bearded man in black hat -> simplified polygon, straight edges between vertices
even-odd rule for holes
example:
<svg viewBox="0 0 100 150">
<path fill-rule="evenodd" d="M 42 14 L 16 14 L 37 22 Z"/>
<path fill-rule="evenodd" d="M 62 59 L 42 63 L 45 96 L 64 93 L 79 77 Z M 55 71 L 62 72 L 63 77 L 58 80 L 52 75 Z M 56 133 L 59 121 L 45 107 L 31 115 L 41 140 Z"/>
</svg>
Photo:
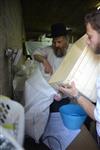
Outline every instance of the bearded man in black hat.
<svg viewBox="0 0 100 150">
<path fill-rule="evenodd" d="M 66 26 L 62 23 L 56 23 L 51 26 L 51 33 L 52 41 L 52 45 L 41 49 L 36 50 L 33 55 L 35 60 L 39 62 L 40 62 L 40 69 L 42 73 L 44 78 L 48 81 L 53 73 L 57 70 L 64 58 L 67 53 L 69 44 L 68 39 L 68 32 L 70 31 L 66 30 Z M 64 98 L 61 100 L 60 101 L 56 100 L 56 97 L 55 97 L 53 102 L 50 107 L 50 111 L 53 112 L 57 112 L 59 111 L 59 107 L 65 104 L 69 103 L 69 101 L 70 101 L 68 97 Z M 57 99 L 59 99 L 58 96 Z"/>
<path fill-rule="evenodd" d="M 67 52 L 68 46 L 68 31 L 66 30 L 66 26 L 62 23 L 56 23 L 51 26 L 51 36 L 53 40 L 52 41 L 52 45 L 41 49 L 35 51 L 33 55 L 35 60 L 41 63 L 43 68 L 42 68 L 46 74 L 47 76 L 48 74 L 48 81 L 50 77 L 55 71 L 58 67 L 62 61 Z"/>
</svg>

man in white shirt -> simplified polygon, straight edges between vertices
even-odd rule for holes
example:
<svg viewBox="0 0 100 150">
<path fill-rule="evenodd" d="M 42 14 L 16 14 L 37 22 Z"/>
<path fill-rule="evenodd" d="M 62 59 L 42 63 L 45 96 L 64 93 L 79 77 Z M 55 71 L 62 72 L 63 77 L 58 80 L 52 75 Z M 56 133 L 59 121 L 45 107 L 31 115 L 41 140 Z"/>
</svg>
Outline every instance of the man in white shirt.
<svg viewBox="0 0 100 150">
<path fill-rule="evenodd" d="M 96 120 L 96 126 L 98 138 L 97 137 L 99 146 L 100 144 L 100 73 L 97 78 L 97 84 L 96 82 L 97 88 L 97 99 L 96 106 L 93 104 L 78 92 L 78 90 L 77 90 L 74 82 L 72 82 L 70 88 L 66 85 L 61 86 L 59 87 L 59 91 L 60 91 L 65 94 L 69 94 L 75 98 L 77 100 L 78 104 L 80 104 L 91 118 L 94 120 Z M 93 12 L 86 15 L 85 18 L 86 32 L 88 37 L 87 39 L 87 43 L 89 47 L 91 47 L 95 54 L 96 54 L 100 55 L 100 10 L 97 10 Z"/>
<path fill-rule="evenodd" d="M 68 31 L 66 30 L 66 26 L 62 23 L 56 23 L 51 26 L 51 31 L 52 45 L 41 49 L 38 49 L 33 53 L 34 59 L 42 64 L 44 68 L 44 72 L 47 74 L 52 75 L 58 67 L 62 61 L 67 52 L 69 43 L 68 42 Z"/>
<path fill-rule="evenodd" d="M 25 101 L 25 120 L 26 134 L 30 136 L 38 143 L 44 131 L 48 121 L 49 115 L 49 109 L 52 102 L 56 103 L 55 99 L 54 101 L 54 96 L 57 95 L 57 91 L 50 86 L 47 81 L 48 81 L 51 76 L 55 71 L 58 67 L 64 58 L 67 52 L 68 48 L 68 31 L 66 30 L 66 26 L 62 23 L 56 23 L 58 24 L 53 24 L 51 28 L 51 36 L 53 40 L 52 43 L 52 45 L 45 48 L 34 51 L 33 56 L 34 58 L 37 62 L 34 68 L 33 74 L 30 77 L 25 83 L 24 93 Z M 64 100 L 64 103 L 66 103 L 69 101 L 67 99 L 66 102 Z M 58 105 L 57 109 L 59 107 Z"/>
<path fill-rule="evenodd" d="M 53 73 L 57 70 L 64 58 L 68 51 L 69 42 L 68 37 L 68 31 L 66 30 L 66 26 L 62 23 L 56 23 L 51 26 L 51 31 L 52 45 L 41 49 L 37 49 L 33 54 L 35 60 L 39 62 L 40 66 L 40 69 L 45 79 L 48 81 Z M 62 101 L 58 101 L 60 102 L 54 100 L 54 102 L 52 103 L 50 108 L 51 112 L 56 112 L 58 111 L 60 106 L 68 103 L 69 98 L 68 97 L 66 101 L 66 99 L 62 99 Z"/>
</svg>

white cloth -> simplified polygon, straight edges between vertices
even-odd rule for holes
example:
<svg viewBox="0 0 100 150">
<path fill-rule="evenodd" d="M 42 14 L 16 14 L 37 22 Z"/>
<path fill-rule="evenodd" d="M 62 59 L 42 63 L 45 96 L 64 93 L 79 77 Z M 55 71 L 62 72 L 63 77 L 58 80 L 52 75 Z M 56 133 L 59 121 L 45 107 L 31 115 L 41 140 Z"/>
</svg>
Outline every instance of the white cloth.
<svg viewBox="0 0 100 150">
<path fill-rule="evenodd" d="M 43 77 L 41 73 L 39 68 L 37 66 L 34 71 L 32 76 L 25 82 L 25 89 L 24 93 L 25 99 L 25 126 L 26 134 L 32 137 L 38 144 L 39 140 L 39 139 L 43 133 L 48 120 L 49 112 L 49 107 L 52 102 L 53 102 L 53 98 L 55 94 L 57 94 L 55 90 L 51 87 Z"/>
<path fill-rule="evenodd" d="M 96 127 L 98 135 L 100 136 L 100 75 L 97 79 L 97 84 L 96 82 L 97 90 L 97 98 L 96 107 L 94 111 L 94 115 L 96 120 Z"/>
<path fill-rule="evenodd" d="M 61 63 L 64 58 L 65 57 L 57 57 L 54 53 L 52 47 L 53 46 L 49 46 L 41 49 L 37 49 L 33 54 L 34 55 L 35 54 L 39 54 L 46 57 L 48 61 L 52 67 L 53 71 L 53 73 L 57 70 Z M 47 81 L 50 79 L 50 75 L 45 73 L 44 74 L 44 69 L 42 63 L 40 63 L 40 69 L 44 77 Z"/>
</svg>

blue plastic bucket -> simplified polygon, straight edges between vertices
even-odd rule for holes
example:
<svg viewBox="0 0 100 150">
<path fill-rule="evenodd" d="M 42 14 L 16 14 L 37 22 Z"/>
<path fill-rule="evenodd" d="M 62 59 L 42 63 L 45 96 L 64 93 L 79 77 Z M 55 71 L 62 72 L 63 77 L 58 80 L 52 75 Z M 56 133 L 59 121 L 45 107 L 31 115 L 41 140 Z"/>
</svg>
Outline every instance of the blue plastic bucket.
<svg viewBox="0 0 100 150">
<path fill-rule="evenodd" d="M 59 111 L 61 115 L 61 117 L 66 128 L 67 127 L 69 129 L 75 130 L 76 129 L 80 129 L 82 126 L 87 116 L 86 112 L 85 112 L 81 106 L 77 104 L 66 104 L 68 105 L 64 105 L 60 107 Z"/>
</svg>

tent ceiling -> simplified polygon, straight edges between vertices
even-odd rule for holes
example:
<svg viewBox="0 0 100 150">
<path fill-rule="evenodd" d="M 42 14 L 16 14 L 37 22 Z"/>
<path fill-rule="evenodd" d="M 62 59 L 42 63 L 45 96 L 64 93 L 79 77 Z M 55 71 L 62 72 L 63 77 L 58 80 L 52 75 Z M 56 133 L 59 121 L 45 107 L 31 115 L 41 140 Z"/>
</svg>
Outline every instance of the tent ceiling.
<svg viewBox="0 0 100 150">
<path fill-rule="evenodd" d="M 97 5 L 100 1 L 98 0 L 60 0 L 21 0 L 22 2 L 23 17 L 24 19 L 26 33 L 28 34 L 29 32 L 35 35 L 36 31 L 38 33 L 42 33 L 49 32 L 51 24 L 58 22 L 62 22 L 66 24 L 68 27 L 72 28 L 73 34 L 81 35 L 84 31 L 84 15 L 91 10 L 96 8 Z"/>
</svg>

